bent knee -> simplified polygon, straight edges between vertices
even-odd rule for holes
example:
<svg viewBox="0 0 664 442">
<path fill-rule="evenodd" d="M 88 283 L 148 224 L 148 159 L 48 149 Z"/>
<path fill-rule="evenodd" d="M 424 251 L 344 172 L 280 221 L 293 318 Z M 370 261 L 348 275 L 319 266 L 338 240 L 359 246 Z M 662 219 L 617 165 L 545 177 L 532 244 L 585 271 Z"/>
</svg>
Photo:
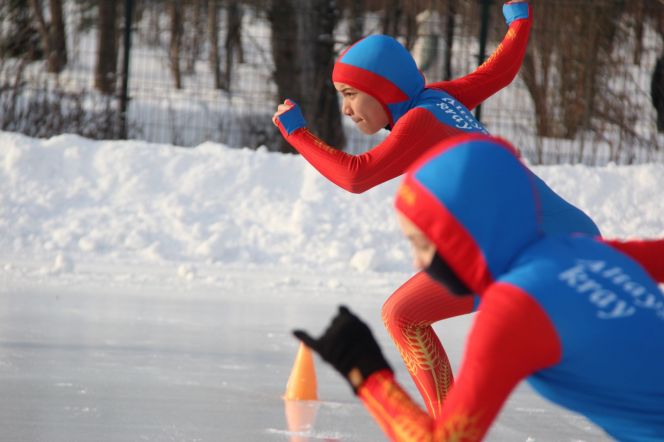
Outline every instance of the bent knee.
<svg viewBox="0 0 664 442">
<path fill-rule="evenodd" d="M 386 329 L 393 335 L 406 328 L 424 321 L 417 316 L 417 309 L 414 309 L 411 300 L 400 296 L 398 292 L 396 292 L 386 300 L 382 307 L 381 314 Z M 420 324 L 424 326 L 429 324 Z"/>
</svg>

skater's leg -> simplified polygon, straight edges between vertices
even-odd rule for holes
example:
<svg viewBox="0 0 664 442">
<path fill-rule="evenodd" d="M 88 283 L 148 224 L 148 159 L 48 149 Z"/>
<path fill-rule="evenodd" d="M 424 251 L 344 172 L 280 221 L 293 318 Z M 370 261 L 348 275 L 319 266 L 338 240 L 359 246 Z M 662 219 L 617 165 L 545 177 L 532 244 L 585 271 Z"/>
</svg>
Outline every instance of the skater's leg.
<svg viewBox="0 0 664 442">
<path fill-rule="evenodd" d="M 438 417 L 442 410 L 442 404 L 453 381 L 453 376 L 447 355 L 431 324 L 440 320 L 472 312 L 474 307 L 474 296 L 457 297 L 451 294 L 441 285 L 433 281 L 424 272 L 420 272 L 403 284 L 385 303 L 382 310 L 383 320 L 422 396 L 429 412 L 434 417 Z"/>
</svg>

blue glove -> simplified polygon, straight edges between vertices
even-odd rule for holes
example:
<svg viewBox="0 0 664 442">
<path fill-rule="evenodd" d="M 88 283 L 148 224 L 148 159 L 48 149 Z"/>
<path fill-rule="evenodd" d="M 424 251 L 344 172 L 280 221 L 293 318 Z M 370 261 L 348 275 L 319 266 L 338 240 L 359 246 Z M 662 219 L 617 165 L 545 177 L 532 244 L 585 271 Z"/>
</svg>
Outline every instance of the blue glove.
<svg viewBox="0 0 664 442">
<path fill-rule="evenodd" d="M 301 111 L 299 106 L 294 102 L 287 98 L 286 103 L 287 104 L 291 105 L 291 108 L 282 114 L 277 117 L 277 124 L 289 135 L 298 129 L 306 126 L 306 121 Z"/>
<path fill-rule="evenodd" d="M 527 19 L 529 16 L 529 4 L 526 2 L 519 2 L 515 3 L 508 3 L 504 4 L 502 9 L 507 25 L 510 26 L 513 21 L 521 19 Z"/>
</svg>

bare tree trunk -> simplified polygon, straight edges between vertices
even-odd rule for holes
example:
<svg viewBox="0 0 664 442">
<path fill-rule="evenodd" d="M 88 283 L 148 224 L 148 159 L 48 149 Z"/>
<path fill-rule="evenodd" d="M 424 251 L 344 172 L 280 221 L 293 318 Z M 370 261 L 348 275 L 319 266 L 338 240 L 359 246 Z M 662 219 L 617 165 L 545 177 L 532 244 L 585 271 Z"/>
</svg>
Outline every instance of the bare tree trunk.
<svg viewBox="0 0 664 442">
<path fill-rule="evenodd" d="M 452 67 L 453 46 L 456 21 L 457 4 L 457 0 L 447 0 L 447 15 L 445 44 L 444 59 L 444 80 L 449 80 L 453 78 Z"/>
<path fill-rule="evenodd" d="M 296 56 L 298 41 L 297 27 L 295 11 L 292 0 L 273 0 L 268 14 L 271 25 L 271 48 L 275 67 L 274 76 L 280 99 L 291 98 L 297 101 L 301 101 L 301 96 L 298 79 L 300 74 L 298 67 L 299 60 Z"/>
<path fill-rule="evenodd" d="M 646 0 L 639 0 L 632 6 L 636 9 L 635 14 L 635 18 L 634 22 L 635 26 L 634 32 L 635 34 L 635 47 L 633 59 L 633 63 L 636 65 L 640 65 L 643 52 L 643 43 L 644 27 L 646 8 Z"/>
<path fill-rule="evenodd" d="M 300 84 L 300 90 L 302 110 L 310 125 L 313 113 L 312 102 L 314 101 L 313 97 L 309 92 L 311 85 L 315 82 L 316 68 L 316 61 L 313 57 L 318 36 L 318 19 L 316 16 L 316 2 L 319 0 L 294 0 L 295 10 L 298 11 L 296 16 L 297 38 L 295 42 L 296 50 L 296 55 L 298 62 L 298 81 Z"/>
<path fill-rule="evenodd" d="M 400 0 L 386 0 L 385 4 L 383 20 L 383 33 L 395 37 L 399 35 L 399 25 L 400 21 L 403 11 L 402 5 Z"/>
<path fill-rule="evenodd" d="M 547 137 L 554 136 L 556 124 L 550 116 L 554 106 L 551 90 L 556 87 L 551 80 L 555 55 L 556 42 L 552 35 L 541 32 L 531 32 L 531 39 L 521 69 L 521 75 L 529 92 L 534 105 L 536 129 L 538 137 Z M 560 23 L 560 18 L 556 15 L 560 9 L 551 6 L 543 5 L 535 11 L 534 21 L 548 17 L 551 23 Z M 541 164 L 542 159 L 540 150 L 538 160 Z"/>
<path fill-rule="evenodd" d="M 311 38 L 315 43 L 313 47 L 313 82 L 303 84 L 311 86 L 303 92 L 313 98 L 311 111 L 309 116 L 313 130 L 331 145 L 341 149 L 345 146 L 346 141 L 342 126 L 337 93 L 331 82 L 331 74 L 333 67 L 335 54 L 333 37 L 337 19 L 339 15 L 335 0 L 314 0 L 314 16 L 315 26 L 312 33 Z"/>
<path fill-rule="evenodd" d="M 63 16 L 63 11 L 62 0 L 50 0 L 51 26 L 51 33 L 50 31 L 52 42 L 51 53 L 49 58 L 50 72 L 61 72 L 67 64 L 66 31 Z"/>
<path fill-rule="evenodd" d="M 268 16 L 271 26 L 271 49 L 275 67 L 274 74 L 274 79 L 277 86 L 278 101 L 280 102 L 287 98 L 291 98 L 297 102 L 301 102 L 298 61 L 296 50 L 298 39 L 296 18 L 293 0 L 272 0 L 269 5 Z M 278 151 L 285 152 L 293 152 L 292 147 L 280 137 L 281 143 Z"/>
<path fill-rule="evenodd" d="M 187 49 L 186 72 L 192 75 L 195 71 L 195 66 L 201 51 L 201 36 L 204 35 L 204 25 L 202 22 L 202 0 L 191 0 L 191 28 L 188 33 L 189 37 L 186 45 Z"/>
<path fill-rule="evenodd" d="M 230 90 L 232 73 L 233 67 L 234 55 L 236 55 L 238 60 L 242 60 L 243 56 L 241 36 L 241 22 L 242 18 L 240 9 L 238 5 L 235 1 L 230 1 L 227 7 L 227 31 L 225 45 L 225 84 L 227 89 Z"/>
<path fill-rule="evenodd" d="M 182 27 L 182 6 L 180 0 L 172 0 L 169 6 L 169 10 L 171 29 L 171 35 L 169 47 L 169 60 L 171 71 L 175 84 L 176 89 L 182 89 L 182 80 L 180 64 L 180 58 L 183 25 Z"/>
<path fill-rule="evenodd" d="M 655 28 L 660 38 L 664 38 L 664 7 L 658 7 L 655 5 L 648 3 L 653 9 L 652 13 L 653 13 L 655 24 Z"/>
<path fill-rule="evenodd" d="M 50 0 L 50 7 L 51 23 L 46 23 L 43 13 L 40 0 L 30 0 L 30 5 L 32 9 L 45 52 L 47 63 L 47 71 L 53 73 L 58 73 L 62 71 L 66 65 L 67 61 L 67 56 L 64 24 L 61 0 Z"/>
<path fill-rule="evenodd" d="M 351 43 L 354 43 L 359 40 L 364 36 L 364 26 L 366 10 L 366 0 L 350 1 L 350 15 L 348 19 L 349 21 L 349 38 Z"/>
<path fill-rule="evenodd" d="M 412 11 L 406 11 L 404 15 L 405 23 L 405 41 L 404 46 L 410 51 L 412 50 L 414 45 L 417 38 L 418 29 L 418 25 L 416 17 L 416 13 Z"/>
<path fill-rule="evenodd" d="M 104 94 L 111 95 L 115 93 L 115 89 L 117 72 L 117 53 L 116 40 L 117 28 L 116 24 L 117 8 L 117 3 L 113 0 L 98 0 L 98 46 L 97 62 L 95 72 L 95 87 Z"/>
<path fill-rule="evenodd" d="M 664 133 L 664 55 L 661 55 L 657 60 L 651 78 L 651 87 L 650 91 L 652 103 L 656 111 L 657 115 L 656 121 L 657 131 L 660 133 Z"/>
<path fill-rule="evenodd" d="M 214 79 L 215 89 L 223 89 L 224 87 L 220 70 L 219 49 L 219 39 L 218 18 L 219 6 L 217 0 L 208 0 L 208 22 L 209 44 L 209 60 L 210 66 Z"/>
<path fill-rule="evenodd" d="M 521 70 L 523 79 L 533 101 L 535 112 L 537 134 L 541 137 L 547 137 L 552 135 L 551 120 L 549 116 L 549 112 L 550 104 L 548 99 L 549 93 L 549 58 L 552 54 L 545 54 L 541 53 L 535 56 L 529 51 L 525 55 Z"/>
<path fill-rule="evenodd" d="M 51 71 L 51 67 L 50 58 L 52 50 L 51 49 L 51 42 L 49 32 L 49 27 L 44 18 L 44 17 L 40 0 L 30 0 L 30 4 L 34 18 L 36 22 L 36 26 L 39 33 L 47 62 L 47 68 L 49 72 L 60 72 L 58 71 Z"/>
<path fill-rule="evenodd" d="M 146 6 L 147 18 L 146 40 L 147 44 L 153 47 L 160 47 L 161 43 L 160 40 L 160 36 L 162 32 L 160 20 L 163 10 L 160 4 L 155 3 Z"/>
</svg>

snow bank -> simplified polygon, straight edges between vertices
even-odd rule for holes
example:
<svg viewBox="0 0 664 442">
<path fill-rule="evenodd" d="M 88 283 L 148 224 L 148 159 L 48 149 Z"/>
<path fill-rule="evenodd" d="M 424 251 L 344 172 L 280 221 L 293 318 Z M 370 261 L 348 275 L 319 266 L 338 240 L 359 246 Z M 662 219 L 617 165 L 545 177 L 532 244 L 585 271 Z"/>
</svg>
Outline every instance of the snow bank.
<svg viewBox="0 0 664 442">
<path fill-rule="evenodd" d="M 0 133 L 0 182 L 4 183 L 0 197 L 0 255 L 3 260 L 39 260 L 84 261 L 131 263 L 158 262 L 187 263 L 220 263 L 284 265 L 312 268 L 375 270 L 408 269 L 407 246 L 398 236 L 392 210 L 392 196 L 397 182 L 391 183 L 360 196 L 349 194 L 326 181 L 299 156 L 229 148 L 222 145 L 207 143 L 191 149 L 133 141 L 92 141 L 70 135 L 57 136 L 48 140 L 37 140 L 10 133 Z"/>
<path fill-rule="evenodd" d="M 0 263 L 6 267 L 22 261 L 52 263 L 51 272 L 74 272 L 78 262 L 121 265 L 173 264 L 183 278 L 194 278 L 196 265 L 209 264 L 282 267 L 313 270 L 367 272 L 410 271 L 408 246 L 398 233 L 391 203 L 398 179 L 360 195 L 349 194 L 324 179 L 300 156 L 232 148 L 209 142 L 190 149 L 137 141 L 92 141 L 68 134 L 41 141 L 12 133 L 0 132 L 0 232 Z M 536 172 L 561 194 L 591 214 L 607 236 L 654 237 L 664 235 L 664 164 L 593 168 L 581 165 L 535 167 Z"/>
</svg>

